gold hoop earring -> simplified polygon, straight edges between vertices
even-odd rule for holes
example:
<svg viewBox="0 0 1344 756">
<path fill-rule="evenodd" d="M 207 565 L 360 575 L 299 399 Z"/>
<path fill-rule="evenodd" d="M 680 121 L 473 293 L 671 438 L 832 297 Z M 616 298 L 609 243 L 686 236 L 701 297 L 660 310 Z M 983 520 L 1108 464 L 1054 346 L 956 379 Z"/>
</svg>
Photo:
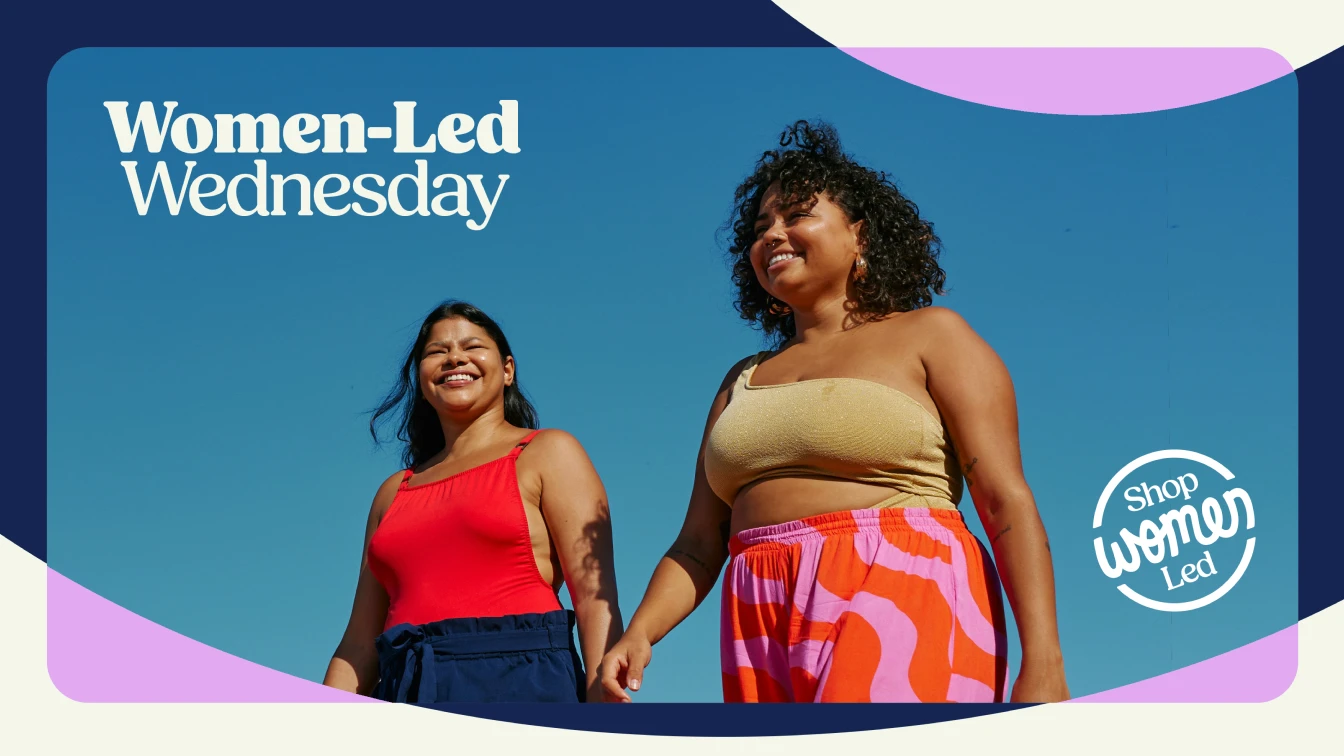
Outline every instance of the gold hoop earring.
<svg viewBox="0 0 1344 756">
<path fill-rule="evenodd" d="M 856 258 L 855 267 L 855 279 L 861 281 L 866 277 L 868 270 L 868 265 L 866 260 L 862 255 Z"/>
</svg>

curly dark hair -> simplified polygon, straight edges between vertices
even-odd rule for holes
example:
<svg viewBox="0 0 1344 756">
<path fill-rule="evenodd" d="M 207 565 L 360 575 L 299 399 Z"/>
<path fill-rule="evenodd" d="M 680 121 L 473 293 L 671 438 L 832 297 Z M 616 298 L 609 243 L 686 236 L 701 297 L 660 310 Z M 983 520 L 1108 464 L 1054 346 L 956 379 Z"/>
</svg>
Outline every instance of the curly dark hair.
<svg viewBox="0 0 1344 756">
<path fill-rule="evenodd" d="M 755 227 L 762 197 L 771 186 L 778 183 L 783 203 L 806 202 L 822 193 L 844 210 L 851 221 L 865 221 L 859 236 L 867 266 L 866 276 L 855 282 L 852 316 L 865 321 L 930 305 L 934 294 L 944 294 L 945 274 L 938 262 L 942 246 L 930 223 L 920 217 L 917 206 L 897 189 L 886 173 L 866 168 L 843 151 L 837 131 L 828 123 L 799 120 L 784 130 L 779 139 L 780 149 L 765 151 L 756 164 L 754 173 L 737 187 L 731 226 L 732 241 L 728 249 L 737 296 L 735 306 L 744 319 L 759 327 L 777 346 L 796 335 L 794 317 L 769 296 L 758 280 L 749 255 L 756 238 Z"/>
</svg>

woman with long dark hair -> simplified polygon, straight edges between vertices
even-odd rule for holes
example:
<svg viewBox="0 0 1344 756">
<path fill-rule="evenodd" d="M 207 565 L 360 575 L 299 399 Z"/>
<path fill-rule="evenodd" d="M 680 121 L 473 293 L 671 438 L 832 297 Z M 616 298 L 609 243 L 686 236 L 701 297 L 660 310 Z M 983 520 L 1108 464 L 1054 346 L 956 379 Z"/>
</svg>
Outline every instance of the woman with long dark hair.
<svg viewBox="0 0 1344 756">
<path fill-rule="evenodd" d="M 603 683 L 612 696 L 630 700 L 624 689 L 638 690 L 655 644 L 699 605 L 728 561 L 722 592 L 721 653 L 725 701 L 996 702 L 1006 697 L 1006 636 L 999 575 L 1016 617 L 1022 649 L 1021 667 L 1011 695 L 1013 701 L 1057 701 L 1069 697 L 1057 633 L 1052 568 L 1047 539 L 1021 466 L 1012 380 L 1000 359 L 957 313 L 930 304 L 945 282 L 933 228 L 887 177 L 852 160 L 828 125 L 797 122 L 737 189 L 730 250 L 739 313 L 773 339 L 773 348 L 742 360 L 728 372 L 711 406 L 684 526 L 659 565 L 624 637 L 604 660 Z M 969 531 L 958 508 L 965 481 L 996 558 Z"/>
<path fill-rule="evenodd" d="M 561 430 L 538 430 L 537 415 L 518 383 L 518 364 L 499 324 L 469 303 L 448 301 L 428 313 L 403 364 L 396 385 L 375 412 L 369 427 L 377 441 L 380 420 L 396 418 L 404 469 L 386 479 L 373 499 L 351 617 L 323 681 L 326 685 L 385 700 L 415 703 L 504 701 L 513 702 L 601 701 L 596 675 L 601 657 L 621 634 L 608 507 L 602 483 L 578 440 Z M 575 611 L 567 613 L 557 599 L 561 584 L 567 584 Z M 574 644 L 575 623 L 582 652 Z"/>
</svg>

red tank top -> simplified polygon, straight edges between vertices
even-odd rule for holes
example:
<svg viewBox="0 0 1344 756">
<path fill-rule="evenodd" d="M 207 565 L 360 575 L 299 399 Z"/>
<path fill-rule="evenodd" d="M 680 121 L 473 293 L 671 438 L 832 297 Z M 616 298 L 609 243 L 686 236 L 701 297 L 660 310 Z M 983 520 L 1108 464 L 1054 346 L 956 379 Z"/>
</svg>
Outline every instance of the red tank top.
<svg viewBox="0 0 1344 756">
<path fill-rule="evenodd" d="M 391 599 L 384 630 L 401 623 L 422 624 L 450 618 L 487 617 L 554 611 L 563 608 L 551 586 L 544 581 L 536 565 L 523 504 L 517 482 L 516 461 L 522 450 L 539 431 L 533 431 L 504 457 L 431 483 L 407 486 L 413 471 L 407 469 L 400 487 L 369 543 L 368 565 Z"/>
</svg>

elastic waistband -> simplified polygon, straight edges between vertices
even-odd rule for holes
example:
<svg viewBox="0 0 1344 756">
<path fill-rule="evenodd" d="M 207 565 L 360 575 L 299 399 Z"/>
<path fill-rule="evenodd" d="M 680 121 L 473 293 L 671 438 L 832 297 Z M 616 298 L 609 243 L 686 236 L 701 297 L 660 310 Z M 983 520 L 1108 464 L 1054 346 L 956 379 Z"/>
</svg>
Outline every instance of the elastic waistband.
<svg viewBox="0 0 1344 756">
<path fill-rule="evenodd" d="M 769 526 L 743 530 L 731 538 L 729 544 L 730 556 L 734 556 L 751 547 L 774 544 L 783 546 L 826 537 L 863 532 L 919 532 L 931 535 L 939 530 L 947 530 L 959 535 L 971 535 L 959 510 L 918 507 L 895 508 L 850 510 L 823 514 Z"/>
<path fill-rule="evenodd" d="M 483 618 L 453 618 L 420 625 L 401 624 L 390 628 L 378 638 L 378 644 L 389 652 L 413 644 L 427 644 L 433 647 L 435 653 L 460 655 L 533 651 L 571 648 L 575 618 L 572 611 L 561 609 L 545 613 L 522 614 Z"/>
</svg>

